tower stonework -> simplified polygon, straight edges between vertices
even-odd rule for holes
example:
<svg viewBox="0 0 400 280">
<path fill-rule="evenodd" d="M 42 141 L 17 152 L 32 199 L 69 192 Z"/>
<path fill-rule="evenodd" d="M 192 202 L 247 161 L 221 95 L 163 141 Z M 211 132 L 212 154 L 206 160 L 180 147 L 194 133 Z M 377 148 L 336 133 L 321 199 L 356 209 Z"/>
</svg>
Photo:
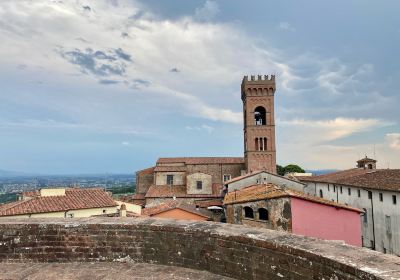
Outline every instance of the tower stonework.
<svg viewBox="0 0 400 280">
<path fill-rule="evenodd" d="M 276 159 L 275 136 L 274 101 L 274 94 L 276 89 L 275 78 L 274 74 L 270 76 L 252 75 L 249 80 L 248 76 L 244 76 L 241 86 L 241 96 L 243 103 L 244 129 L 244 148 L 245 166 L 248 173 L 253 171 L 264 170 L 268 172 L 276 174 Z"/>
</svg>

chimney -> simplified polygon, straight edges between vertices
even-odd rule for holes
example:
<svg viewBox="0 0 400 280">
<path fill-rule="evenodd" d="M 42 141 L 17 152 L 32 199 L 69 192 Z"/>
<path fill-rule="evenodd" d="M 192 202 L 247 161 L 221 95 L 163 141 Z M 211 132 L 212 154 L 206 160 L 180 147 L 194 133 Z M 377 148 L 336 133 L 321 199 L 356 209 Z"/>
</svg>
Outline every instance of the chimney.
<svg viewBox="0 0 400 280">
<path fill-rule="evenodd" d="M 126 206 L 125 204 L 122 204 L 120 208 L 120 213 L 119 211 L 120 217 L 126 217 L 127 213 Z"/>
</svg>

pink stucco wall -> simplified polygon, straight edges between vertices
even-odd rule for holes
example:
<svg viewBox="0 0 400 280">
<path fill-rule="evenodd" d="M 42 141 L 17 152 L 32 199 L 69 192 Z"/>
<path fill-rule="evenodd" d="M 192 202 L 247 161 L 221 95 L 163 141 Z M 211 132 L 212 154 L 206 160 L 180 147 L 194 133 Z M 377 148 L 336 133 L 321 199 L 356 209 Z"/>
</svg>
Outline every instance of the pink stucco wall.
<svg viewBox="0 0 400 280">
<path fill-rule="evenodd" d="M 292 232 L 296 234 L 320 238 L 330 240 L 342 240 L 351 245 L 361 246 L 361 221 L 359 213 L 341 208 L 337 208 L 330 206 L 316 203 L 296 198 L 291 198 L 292 222 Z"/>
</svg>

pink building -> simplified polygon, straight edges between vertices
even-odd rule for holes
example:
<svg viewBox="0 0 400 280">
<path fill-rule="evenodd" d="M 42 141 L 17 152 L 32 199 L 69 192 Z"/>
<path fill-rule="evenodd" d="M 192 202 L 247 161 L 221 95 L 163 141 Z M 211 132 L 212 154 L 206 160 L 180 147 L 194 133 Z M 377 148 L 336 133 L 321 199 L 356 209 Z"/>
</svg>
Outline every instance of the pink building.
<svg viewBox="0 0 400 280">
<path fill-rule="evenodd" d="M 296 191 L 282 188 L 272 184 L 261 184 L 247 187 L 236 191 L 230 192 L 225 196 L 224 203 L 226 210 L 227 223 L 241 224 L 251 226 L 291 232 L 297 234 L 329 240 L 341 240 L 348 244 L 356 246 L 361 246 L 361 222 L 360 215 L 363 211 L 358 209 L 324 199 L 312 196 Z"/>
</svg>

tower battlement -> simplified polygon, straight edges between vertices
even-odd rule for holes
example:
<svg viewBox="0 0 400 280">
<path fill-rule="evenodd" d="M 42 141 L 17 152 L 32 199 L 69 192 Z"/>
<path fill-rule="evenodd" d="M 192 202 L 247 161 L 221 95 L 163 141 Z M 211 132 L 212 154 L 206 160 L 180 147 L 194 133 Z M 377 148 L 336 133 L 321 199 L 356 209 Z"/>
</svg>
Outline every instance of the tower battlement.
<svg viewBox="0 0 400 280">
<path fill-rule="evenodd" d="M 249 80 L 249 76 L 245 75 L 242 81 L 242 85 L 245 84 L 268 84 L 275 83 L 275 75 L 250 75 L 250 79 Z"/>
</svg>

